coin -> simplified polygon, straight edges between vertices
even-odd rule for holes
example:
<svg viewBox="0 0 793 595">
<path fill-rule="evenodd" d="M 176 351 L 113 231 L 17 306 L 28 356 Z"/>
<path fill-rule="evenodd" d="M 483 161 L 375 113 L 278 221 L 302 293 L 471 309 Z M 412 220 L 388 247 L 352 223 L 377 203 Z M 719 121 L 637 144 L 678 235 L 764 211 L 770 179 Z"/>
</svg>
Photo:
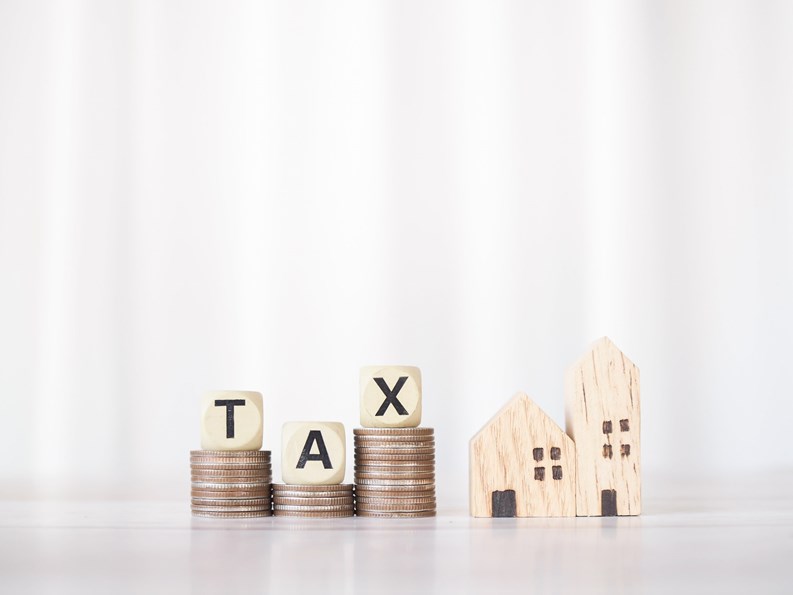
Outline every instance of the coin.
<svg viewBox="0 0 793 595">
<path fill-rule="evenodd" d="M 435 443 L 434 439 L 426 440 L 406 440 L 402 439 L 398 440 L 384 440 L 380 438 L 374 438 L 374 437 L 365 439 L 356 437 L 354 441 L 354 447 L 381 446 L 385 446 L 397 448 L 418 447 L 434 447 Z"/>
<path fill-rule="evenodd" d="M 434 479 L 403 479 L 399 480 L 379 479 L 361 479 L 356 482 L 357 485 L 364 485 L 395 486 L 409 486 L 430 485 L 434 485 L 435 481 Z"/>
<path fill-rule="evenodd" d="M 194 512 L 252 512 L 269 511 L 271 507 L 262 505 L 250 506 L 222 506 L 192 505 L 190 509 Z"/>
<path fill-rule="evenodd" d="M 354 478 L 364 478 L 375 479 L 379 478 L 388 479 L 398 479 L 402 478 L 407 479 L 421 479 L 434 478 L 435 474 L 434 470 L 426 471 L 404 471 L 372 470 L 367 469 L 363 471 L 357 469 L 354 473 Z"/>
<path fill-rule="evenodd" d="M 191 450 L 190 453 L 191 457 L 204 457 L 227 458 L 270 458 L 272 451 L 254 450 L 226 451 L 224 450 Z"/>
<path fill-rule="evenodd" d="M 265 498 L 235 498 L 231 499 L 227 498 L 194 498 L 191 499 L 191 505 L 204 506 L 254 506 L 271 507 L 271 500 L 269 497 Z"/>
<path fill-rule="evenodd" d="M 301 506 L 309 507 L 322 506 L 352 505 L 354 502 L 353 496 L 351 495 L 347 497 L 329 498 L 301 498 L 277 497 L 273 499 L 273 502 L 278 505 Z"/>
<path fill-rule="evenodd" d="M 239 463 L 235 461 L 231 462 L 220 462 L 212 461 L 210 462 L 190 462 L 191 469 L 198 470 L 248 470 L 269 469 L 273 468 L 270 462 L 265 462 Z"/>
<path fill-rule="evenodd" d="M 371 435 L 375 436 L 380 435 L 426 435 L 434 433 L 434 428 L 422 427 L 415 427 L 411 428 L 354 428 L 353 431 L 354 435 L 361 436 Z"/>
<path fill-rule="evenodd" d="M 348 510 L 340 511 L 324 511 L 320 512 L 304 511 L 297 511 L 273 510 L 273 516 L 280 517 L 309 518 L 337 518 L 350 517 L 354 516 L 354 512 L 353 508 Z"/>
<path fill-rule="evenodd" d="M 370 511 L 361 510 L 356 513 L 361 517 L 384 518 L 413 518 L 432 517 L 436 516 L 436 510 L 425 511 L 403 512 L 392 512 Z"/>
<path fill-rule="evenodd" d="M 435 447 L 420 447 L 408 446 L 402 447 L 389 445 L 387 446 L 377 446 L 355 447 L 355 453 L 362 455 L 404 455 L 408 454 L 423 455 L 430 455 L 435 453 Z"/>
<path fill-rule="evenodd" d="M 360 484 L 356 486 L 356 495 L 365 492 L 381 491 L 384 492 L 406 492 L 410 493 L 420 491 L 434 491 L 435 487 L 435 483 L 432 483 L 428 485 L 371 485 Z"/>
<path fill-rule="evenodd" d="M 370 512 L 413 512 L 435 510 L 435 502 L 430 503 L 414 504 L 401 504 L 379 503 L 375 504 L 369 503 L 361 503 L 357 505 L 357 511 Z"/>
<path fill-rule="evenodd" d="M 191 482 L 191 486 L 201 489 L 220 489 L 218 490 L 238 488 L 240 489 L 255 488 L 259 488 L 270 485 L 270 482 L 262 480 L 247 482 L 236 481 L 238 482 L 217 482 L 219 481 L 203 482 L 195 481 Z"/>
<path fill-rule="evenodd" d="M 355 452 L 355 464 L 378 464 L 394 462 L 423 462 L 427 463 L 436 461 L 434 453 L 426 454 L 416 454 L 412 453 L 398 454 L 377 454 L 361 453 Z"/>
<path fill-rule="evenodd" d="M 262 462 L 261 460 L 246 458 L 238 458 L 229 462 L 221 461 L 217 459 L 191 459 L 190 463 L 192 467 L 212 465 L 216 468 L 227 468 L 231 469 L 238 468 L 242 468 L 246 465 L 266 466 L 272 464 L 269 462 Z"/>
<path fill-rule="evenodd" d="M 372 497 L 366 496 L 359 496 L 356 500 L 357 505 L 399 505 L 403 504 L 408 505 L 423 505 L 430 504 L 435 505 L 436 501 L 435 497 L 407 498 Z"/>
<path fill-rule="evenodd" d="M 418 465 L 414 464 L 408 465 L 379 465 L 376 463 L 367 463 L 364 465 L 356 465 L 353 467 L 353 471 L 368 471 L 376 473 L 389 473 L 393 471 L 395 473 L 432 473 L 435 469 L 435 465 Z"/>
<path fill-rule="evenodd" d="M 244 499 L 249 498 L 270 498 L 270 489 L 262 489 L 234 490 L 203 490 L 195 488 L 191 490 L 191 498 L 215 498 L 220 497 L 232 499 L 236 498 L 240 498 Z"/>
<path fill-rule="evenodd" d="M 422 435 L 407 435 L 391 434 L 365 435 L 357 434 L 353 436 L 355 442 L 385 442 L 390 443 L 413 442 L 419 442 L 434 441 L 436 437 L 432 434 Z"/>
<path fill-rule="evenodd" d="M 198 474 L 209 477 L 213 476 L 220 477 L 243 477 L 249 475 L 263 475 L 269 473 L 271 470 L 271 466 L 267 466 L 254 469 L 240 469 L 218 468 L 214 469 L 198 468 L 191 467 L 191 474 Z"/>
<path fill-rule="evenodd" d="M 299 511 L 322 512 L 333 512 L 344 511 L 353 509 L 352 502 L 351 504 L 326 506 L 313 506 L 309 507 L 289 505 L 275 504 L 273 506 L 273 510 L 280 511 Z"/>
<path fill-rule="evenodd" d="M 287 491 L 304 492 L 329 491 L 349 491 L 353 489 L 353 484 L 342 484 L 320 485 L 304 485 L 290 484 L 274 483 L 272 486 L 273 491 L 276 492 L 284 490 Z"/>
<path fill-rule="evenodd" d="M 214 511 L 212 512 L 192 511 L 193 516 L 211 518 L 247 518 L 268 517 L 272 516 L 272 510 L 261 510 L 263 511 L 251 512 L 218 512 Z"/>
<path fill-rule="evenodd" d="M 270 476 L 261 475 L 236 476 L 232 477 L 226 476 L 207 476 L 200 474 L 191 474 L 191 482 L 195 482 L 206 483 L 206 482 L 223 484 L 245 482 L 245 483 L 258 482 L 271 483 Z"/>
<path fill-rule="evenodd" d="M 301 498 L 299 499 L 308 498 L 315 498 L 319 499 L 324 498 L 345 498 L 352 497 L 353 493 L 352 489 L 348 491 L 322 492 L 302 492 L 281 490 L 273 493 L 274 498 Z"/>
</svg>

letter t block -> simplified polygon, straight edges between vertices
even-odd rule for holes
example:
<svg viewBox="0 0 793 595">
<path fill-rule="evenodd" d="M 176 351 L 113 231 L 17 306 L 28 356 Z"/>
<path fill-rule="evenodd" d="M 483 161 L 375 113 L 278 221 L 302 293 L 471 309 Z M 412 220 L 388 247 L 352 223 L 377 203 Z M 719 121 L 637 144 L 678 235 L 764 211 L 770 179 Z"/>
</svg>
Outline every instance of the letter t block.
<svg viewBox="0 0 793 595">
<path fill-rule="evenodd" d="M 363 427 L 416 427 L 421 423 L 422 403 L 422 382 L 419 368 L 408 366 L 369 366 L 361 368 L 360 381 L 360 420 Z"/>
<path fill-rule="evenodd" d="M 215 391 L 206 393 L 202 399 L 201 412 L 201 448 L 205 450 L 227 450 L 231 451 L 252 450 L 260 450 L 262 446 L 263 412 L 262 394 L 251 391 Z"/>
</svg>

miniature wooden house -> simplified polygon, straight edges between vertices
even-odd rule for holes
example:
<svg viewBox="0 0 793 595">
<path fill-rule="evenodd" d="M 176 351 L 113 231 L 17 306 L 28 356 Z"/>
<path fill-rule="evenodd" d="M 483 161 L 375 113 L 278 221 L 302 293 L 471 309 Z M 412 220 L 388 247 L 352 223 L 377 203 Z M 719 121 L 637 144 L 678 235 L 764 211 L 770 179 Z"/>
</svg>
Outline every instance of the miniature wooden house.
<svg viewBox="0 0 793 595">
<path fill-rule="evenodd" d="M 477 517 L 506 516 L 532 517 L 575 516 L 576 451 L 574 442 L 524 393 L 517 393 L 470 441 L 470 515 Z"/>
<path fill-rule="evenodd" d="M 589 352 L 566 371 L 565 379 L 566 433 L 576 442 L 577 474 L 576 510 L 578 516 L 598 516 L 639 515 L 641 510 L 640 457 L 640 408 L 639 369 L 605 336 L 595 343 Z"/>
</svg>

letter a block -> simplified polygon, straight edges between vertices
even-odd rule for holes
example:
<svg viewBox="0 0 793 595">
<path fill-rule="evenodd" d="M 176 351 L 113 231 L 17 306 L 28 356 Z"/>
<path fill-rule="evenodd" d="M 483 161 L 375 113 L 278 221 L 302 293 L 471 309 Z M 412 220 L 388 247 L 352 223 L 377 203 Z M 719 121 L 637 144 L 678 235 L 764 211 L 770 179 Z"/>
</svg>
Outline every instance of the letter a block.
<svg viewBox="0 0 793 595">
<path fill-rule="evenodd" d="M 263 411 L 262 394 L 251 391 L 217 391 L 206 393 L 202 399 L 201 416 L 201 448 L 205 450 L 260 450 L 262 445 Z"/>
<path fill-rule="evenodd" d="M 360 419 L 362 427 L 416 427 L 421 423 L 422 402 L 421 374 L 419 368 L 408 366 L 370 366 L 361 368 L 360 383 L 361 400 L 360 405 Z"/>
<path fill-rule="evenodd" d="M 282 436 L 282 479 L 285 484 L 300 485 L 325 485 L 340 484 L 344 480 L 346 464 L 346 438 L 343 424 L 336 422 L 288 422 L 283 425 Z"/>
</svg>

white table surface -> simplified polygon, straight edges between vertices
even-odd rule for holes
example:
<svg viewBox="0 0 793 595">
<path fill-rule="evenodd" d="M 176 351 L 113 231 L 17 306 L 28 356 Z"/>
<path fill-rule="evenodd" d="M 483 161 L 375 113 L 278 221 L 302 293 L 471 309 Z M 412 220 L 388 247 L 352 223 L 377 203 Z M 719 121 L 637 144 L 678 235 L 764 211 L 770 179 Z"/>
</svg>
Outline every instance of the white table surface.
<svg viewBox="0 0 793 595">
<path fill-rule="evenodd" d="M 232 520 L 197 519 L 190 516 L 188 502 L 106 501 L 0 501 L 0 593 L 264 593 L 557 593 L 793 593 L 793 474 L 787 473 L 763 483 L 681 484 L 644 498 L 645 514 L 637 518 L 511 519 L 471 519 L 465 509 L 440 509 L 438 518 L 409 520 L 351 519 L 317 520 L 274 519 Z"/>
</svg>

